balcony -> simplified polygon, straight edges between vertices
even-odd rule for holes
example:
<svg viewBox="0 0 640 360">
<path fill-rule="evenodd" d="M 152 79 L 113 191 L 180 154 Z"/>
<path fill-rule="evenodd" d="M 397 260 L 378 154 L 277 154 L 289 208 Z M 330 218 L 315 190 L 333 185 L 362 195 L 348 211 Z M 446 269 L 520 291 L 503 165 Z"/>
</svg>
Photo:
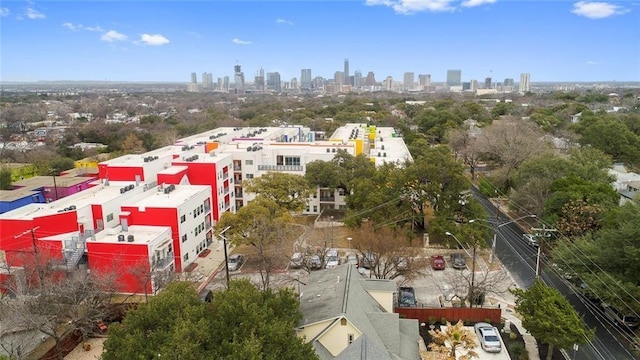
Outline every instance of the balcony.
<svg viewBox="0 0 640 360">
<path fill-rule="evenodd" d="M 335 197 L 333 196 L 322 196 L 319 198 L 320 202 L 335 202 Z"/>
<path fill-rule="evenodd" d="M 238 165 L 234 165 L 233 167 L 233 171 L 236 172 L 241 172 L 242 170 L 242 166 Z"/>
<path fill-rule="evenodd" d="M 303 166 L 291 165 L 258 165 L 258 170 L 261 171 L 303 171 L 304 167 Z"/>
<path fill-rule="evenodd" d="M 211 206 L 207 201 L 204 205 L 204 210 L 205 214 L 211 211 Z"/>
<path fill-rule="evenodd" d="M 228 172 L 224 172 L 226 173 L 223 173 L 222 179 L 225 180 L 229 178 L 229 176 Z"/>
<path fill-rule="evenodd" d="M 228 186 L 226 187 L 224 187 L 223 190 L 223 194 L 225 194 L 225 195 L 229 193 L 230 189 Z"/>
<path fill-rule="evenodd" d="M 224 205 L 224 209 L 228 209 L 230 206 L 230 202 L 225 202 Z"/>
<path fill-rule="evenodd" d="M 168 252 L 165 257 L 159 260 L 154 259 L 152 262 L 152 271 L 159 271 L 166 270 L 171 265 L 174 263 L 174 253 L 172 252 Z"/>
<path fill-rule="evenodd" d="M 241 191 L 235 191 L 235 197 L 238 198 L 242 198 L 243 196 L 243 192 Z"/>
</svg>

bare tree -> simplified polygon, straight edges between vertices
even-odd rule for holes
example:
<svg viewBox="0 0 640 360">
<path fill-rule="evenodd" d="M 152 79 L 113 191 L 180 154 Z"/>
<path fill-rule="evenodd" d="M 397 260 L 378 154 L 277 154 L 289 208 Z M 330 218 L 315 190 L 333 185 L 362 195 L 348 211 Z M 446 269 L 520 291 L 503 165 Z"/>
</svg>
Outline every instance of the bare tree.
<svg viewBox="0 0 640 360">
<path fill-rule="evenodd" d="M 422 276 L 427 266 L 428 262 L 423 256 L 422 248 L 412 246 L 405 232 L 401 229 L 394 229 L 386 227 L 382 227 L 376 228 L 371 222 L 367 222 L 358 229 L 354 231 L 353 238 L 353 245 L 358 251 L 360 258 L 360 266 L 368 267 L 373 277 L 380 279 L 394 279 L 402 275 L 404 280 L 409 281 L 415 278 Z"/>
<path fill-rule="evenodd" d="M 542 139 L 542 133 L 534 123 L 518 120 L 499 120 L 484 128 L 481 134 L 478 138 L 478 146 L 480 151 L 484 157 L 494 162 L 501 167 L 500 172 L 505 184 L 510 187 L 512 172 L 516 169 L 527 159 L 550 149 L 549 145 Z"/>
<path fill-rule="evenodd" d="M 478 305 L 482 305 L 487 295 L 498 295 L 507 293 L 512 283 L 507 272 L 503 269 L 497 270 L 490 270 L 486 268 L 473 273 L 469 270 L 463 270 L 446 273 L 444 282 L 434 281 L 434 285 L 441 290 L 444 296 L 444 300 L 454 302 L 455 299 L 459 299 L 461 307 Z"/>
<path fill-rule="evenodd" d="M 458 128 L 450 131 L 448 135 L 449 139 L 449 145 L 458 159 L 459 156 L 465 164 L 468 165 L 472 176 L 472 180 L 475 180 L 475 171 L 480 160 L 480 151 L 477 137 L 471 133 L 469 129 L 465 128 Z"/>
</svg>

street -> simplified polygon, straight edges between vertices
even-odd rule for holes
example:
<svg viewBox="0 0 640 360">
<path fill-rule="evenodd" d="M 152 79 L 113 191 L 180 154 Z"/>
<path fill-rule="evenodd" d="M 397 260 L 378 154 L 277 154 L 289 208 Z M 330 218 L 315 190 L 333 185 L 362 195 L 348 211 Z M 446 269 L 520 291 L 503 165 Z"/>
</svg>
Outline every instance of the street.
<svg viewBox="0 0 640 360">
<path fill-rule="evenodd" d="M 630 351 L 626 349 L 619 339 L 616 332 L 622 331 L 609 325 L 598 310 L 596 305 L 576 294 L 570 286 L 551 269 L 543 260 L 541 267 L 541 279 L 548 285 L 555 288 L 566 297 L 579 314 L 583 316 L 588 327 L 597 329 L 594 340 L 587 344 L 580 346 L 575 355 L 574 359 L 595 360 L 626 359 L 636 359 Z M 496 254 L 520 288 L 528 288 L 535 280 L 537 252 L 535 248 L 525 243 L 522 238 L 523 231 L 515 222 L 501 227 L 497 228 Z M 475 188 L 473 188 L 474 195 L 481 203 L 490 215 L 491 221 L 495 221 L 496 207 Z M 497 224 L 505 223 L 511 221 L 504 213 L 498 212 Z M 573 356 L 573 350 L 568 349 L 569 354 Z"/>
</svg>

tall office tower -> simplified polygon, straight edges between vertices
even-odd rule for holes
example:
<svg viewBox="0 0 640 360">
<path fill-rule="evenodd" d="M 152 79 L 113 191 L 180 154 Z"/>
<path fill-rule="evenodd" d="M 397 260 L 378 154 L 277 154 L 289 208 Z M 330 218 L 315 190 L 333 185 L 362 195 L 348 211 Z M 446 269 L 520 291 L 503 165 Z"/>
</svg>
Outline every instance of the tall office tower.
<svg viewBox="0 0 640 360">
<path fill-rule="evenodd" d="M 312 78 L 311 69 L 302 69 L 301 71 L 300 86 L 301 90 L 311 90 L 312 86 Z"/>
<path fill-rule="evenodd" d="M 202 84 L 203 88 L 207 89 L 211 89 L 213 86 L 212 74 L 210 73 L 204 72 L 202 75 Z"/>
<path fill-rule="evenodd" d="M 376 82 L 374 72 L 370 71 L 369 71 L 366 77 L 365 82 L 365 86 L 376 86 Z"/>
<path fill-rule="evenodd" d="M 190 92 L 197 92 L 198 90 L 197 78 L 197 74 L 194 72 L 192 72 L 191 75 L 191 81 L 187 86 L 187 91 Z"/>
<path fill-rule="evenodd" d="M 520 93 L 525 93 L 530 91 L 530 74 L 528 73 L 521 73 L 520 77 L 519 90 Z"/>
<path fill-rule="evenodd" d="M 290 82 L 290 88 L 293 89 L 298 89 L 298 81 L 296 77 L 293 77 Z"/>
<path fill-rule="evenodd" d="M 224 82 L 223 78 L 219 77 L 217 79 L 217 90 L 220 91 L 224 89 Z"/>
<path fill-rule="evenodd" d="M 387 76 L 384 82 L 384 86 L 385 90 L 389 91 L 393 90 L 393 79 L 391 76 Z"/>
<path fill-rule="evenodd" d="M 267 79 L 267 90 L 271 90 L 279 93 L 282 90 L 281 85 L 281 81 L 280 74 L 277 72 L 271 72 L 273 73 L 268 72 L 266 75 Z"/>
<path fill-rule="evenodd" d="M 512 78 L 505 78 L 503 85 L 506 87 L 513 87 L 514 85 L 514 79 Z"/>
<path fill-rule="evenodd" d="M 191 75 L 191 83 L 193 84 L 197 84 L 197 74 L 194 72 L 192 72 Z"/>
<path fill-rule="evenodd" d="M 419 85 L 422 89 L 431 85 L 431 75 L 429 74 L 422 74 L 424 75 L 419 75 Z"/>
<path fill-rule="evenodd" d="M 230 87 L 230 80 L 229 76 L 225 76 L 223 80 L 223 89 L 224 91 L 228 91 Z"/>
<path fill-rule="evenodd" d="M 245 80 L 243 72 L 241 70 L 241 66 L 239 65 L 235 65 L 234 68 L 234 75 L 235 89 L 240 93 L 244 90 Z"/>
<path fill-rule="evenodd" d="M 477 80 L 471 80 L 470 83 L 470 90 L 473 91 L 477 91 L 478 89 L 478 85 Z"/>
<path fill-rule="evenodd" d="M 484 88 L 487 89 L 491 89 L 492 87 L 492 79 L 491 77 L 487 77 L 486 79 L 485 77 Z"/>
<path fill-rule="evenodd" d="M 356 89 L 362 87 L 363 85 L 363 80 L 362 73 L 360 70 L 356 70 L 354 74 L 354 83 L 353 81 L 354 86 Z"/>
<path fill-rule="evenodd" d="M 414 73 L 412 72 L 406 72 L 404 73 L 403 82 L 403 87 L 404 91 L 408 91 L 413 89 L 414 87 Z"/>
<path fill-rule="evenodd" d="M 352 85 L 350 81 L 349 68 L 349 61 L 350 60 L 346 59 L 344 61 L 344 66 L 343 79 L 344 79 L 342 83 L 344 85 Z"/>
<path fill-rule="evenodd" d="M 319 77 L 315 77 L 312 82 L 312 87 L 313 89 L 317 89 L 324 90 L 324 80 L 322 77 L 318 76 Z"/>
<path fill-rule="evenodd" d="M 334 74 L 334 83 L 339 86 L 344 85 L 344 73 L 340 71 L 336 71 Z"/>
<path fill-rule="evenodd" d="M 461 70 L 447 70 L 447 80 L 446 82 L 448 86 L 461 86 Z"/>
</svg>

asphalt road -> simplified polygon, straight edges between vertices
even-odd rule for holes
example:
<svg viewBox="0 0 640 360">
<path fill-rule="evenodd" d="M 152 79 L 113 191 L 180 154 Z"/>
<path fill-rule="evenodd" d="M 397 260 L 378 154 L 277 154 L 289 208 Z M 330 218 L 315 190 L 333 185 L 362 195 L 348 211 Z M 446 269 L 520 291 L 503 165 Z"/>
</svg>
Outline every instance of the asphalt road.
<svg viewBox="0 0 640 360">
<path fill-rule="evenodd" d="M 576 353 L 569 349 L 568 354 L 572 359 L 587 360 L 615 360 L 637 359 L 623 345 L 624 339 L 629 337 L 629 333 L 625 332 L 602 315 L 600 307 L 581 296 L 576 294 L 572 287 L 553 270 L 547 262 L 541 261 L 541 277 L 544 282 L 560 291 L 583 317 L 588 327 L 596 329 L 596 335 L 592 342 L 580 346 Z M 495 253 L 510 273 L 516 283 L 523 288 L 529 287 L 535 279 L 537 252 L 535 248 L 525 243 L 522 238 L 523 230 L 515 223 L 500 226 L 497 230 Z M 474 188 L 473 191 L 475 196 L 482 204 L 489 214 L 492 222 L 496 220 L 496 209 L 491 202 Z M 499 211 L 497 224 L 504 224 L 512 220 Z"/>
</svg>

